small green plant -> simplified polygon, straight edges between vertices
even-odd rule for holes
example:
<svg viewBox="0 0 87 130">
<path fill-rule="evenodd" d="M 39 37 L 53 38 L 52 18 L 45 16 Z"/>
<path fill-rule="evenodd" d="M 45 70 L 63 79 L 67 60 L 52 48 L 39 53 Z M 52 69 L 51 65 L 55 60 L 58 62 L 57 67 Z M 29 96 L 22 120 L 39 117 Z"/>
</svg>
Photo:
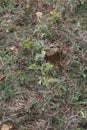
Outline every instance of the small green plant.
<svg viewBox="0 0 87 130">
<path fill-rule="evenodd" d="M 0 0 L 0 5 L 2 8 L 6 8 L 9 7 L 9 3 L 10 5 L 9 0 Z"/>
<path fill-rule="evenodd" d="M 44 76 L 42 77 L 41 78 L 41 82 L 44 86 L 49 87 L 50 85 L 51 84 L 56 82 L 57 84 L 58 80 L 55 78 Z"/>
<path fill-rule="evenodd" d="M 25 40 L 22 44 L 25 49 L 30 49 L 34 47 L 35 46 L 34 42 L 33 42 L 29 40 Z"/>
<path fill-rule="evenodd" d="M 80 97 L 82 96 L 82 93 L 78 92 L 76 92 L 74 97 L 73 100 L 74 102 L 78 102 Z"/>
<path fill-rule="evenodd" d="M 32 112 L 30 108 L 27 108 L 26 110 L 25 108 L 25 112 L 28 114 L 30 114 Z"/>
<path fill-rule="evenodd" d="M 80 0 L 81 4 L 84 4 L 86 1 L 87 0 Z"/>
<path fill-rule="evenodd" d="M 15 27 L 8 27 L 7 29 L 6 27 L 6 32 L 9 33 L 13 33 L 15 31 Z"/>
<path fill-rule="evenodd" d="M 12 90 L 10 87 L 8 87 L 4 89 L 4 98 L 6 101 L 13 97 L 17 92 L 17 90 L 15 89 Z"/>
<path fill-rule="evenodd" d="M 81 105 L 82 104 L 87 104 L 87 99 L 83 99 L 82 101 L 81 97 L 83 96 L 83 93 L 79 92 L 76 92 L 74 97 L 73 100 L 74 104 L 77 106 Z"/>
<path fill-rule="evenodd" d="M 41 49 L 41 52 L 37 53 L 36 54 L 35 58 L 35 62 L 39 62 L 43 61 L 43 60 L 45 56 L 45 51 Z"/>
<path fill-rule="evenodd" d="M 56 14 L 51 16 L 51 19 L 54 21 L 59 21 L 61 17 L 60 14 L 56 13 Z"/>
<path fill-rule="evenodd" d="M 55 37 L 56 36 L 52 33 L 47 33 L 45 37 L 51 40 L 53 40 Z"/>
<path fill-rule="evenodd" d="M 28 69 L 33 70 L 40 70 L 40 66 L 35 63 L 33 64 L 31 64 L 28 68 Z"/>
<path fill-rule="evenodd" d="M 51 70 L 52 72 L 53 66 L 51 63 L 48 62 L 42 65 L 43 70 L 45 73 L 49 73 Z"/>
</svg>

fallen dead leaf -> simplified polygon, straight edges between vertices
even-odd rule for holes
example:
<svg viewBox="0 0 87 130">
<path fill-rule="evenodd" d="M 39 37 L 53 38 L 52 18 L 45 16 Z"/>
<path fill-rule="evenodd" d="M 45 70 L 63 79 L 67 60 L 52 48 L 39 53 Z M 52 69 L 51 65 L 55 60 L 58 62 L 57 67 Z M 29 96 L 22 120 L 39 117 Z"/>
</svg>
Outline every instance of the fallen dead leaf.
<svg viewBox="0 0 87 130">
<path fill-rule="evenodd" d="M 30 4 L 28 3 L 26 3 L 25 6 L 28 10 L 30 8 Z"/>
<path fill-rule="evenodd" d="M 23 69 L 17 69 L 18 74 L 19 73 L 22 73 L 23 71 Z"/>
<path fill-rule="evenodd" d="M 57 15 L 57 12 L 53 11 L 50 11 L 50 14 L 53 16 Z"/>
<path fill-rule="evenodd" d="M 12 46 L 11 45 L 10 50 L 13 51 L 17 54 L 18 52 L 18 50 L 16 46 Z"/>
<path fill-rule="evenodd" d="M 12 127 L 12 125 L 3 124 L 1 128 L 1 130 L 10 130 Z"/>
<path fill-rule="evenodd" d="M 40 22 L 42 18 L 42 14 L 43 16 L 42 12 L 38 12 L 36 13 L 37 19 L 37 21 Z"/>
<path fill-rule="evenodd" d="M 0 78 L 0 83 L 4 81 L 3 80 L 7 77 L 5 76 L 1 77 Z"/>
</svg>

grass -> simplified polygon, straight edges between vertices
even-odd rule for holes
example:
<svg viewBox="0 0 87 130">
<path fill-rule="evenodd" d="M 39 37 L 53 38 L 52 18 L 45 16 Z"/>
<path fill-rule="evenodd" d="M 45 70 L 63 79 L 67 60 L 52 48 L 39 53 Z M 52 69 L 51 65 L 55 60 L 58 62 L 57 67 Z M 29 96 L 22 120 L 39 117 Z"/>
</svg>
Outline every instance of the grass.
<svg viewBox="0 0 87 130">
<path fill-rule="evenodd" d="M 65 6 L 61 5 L 60 0 L 55 4 L 54 0 L 51 3 L 50 0 L 45 2 L 43 1 L 35 1 L 35 3 L 31 0 L 28 6 L 22 1 L 2 1 L 0 2 L 2 6 L 0 8 L 1 14 L 0 24 L 1 22 L 0 29 L 1 27 L 0 42 L 0 111 L 1 125 L 7 123 L 7 121 L 12 121 L 12 125 L 13 129 L 26 129 L 57 130 L 79 130 L 86 129 L 87 123 L 87 95 L 87 52 L 87 48 L 86 41 L 82 39 L 82 35 L 86 30 L 86 22 L 83 18 L 81 13 L 78 14 L 79 11 L 83 11 L 81 9 L 77 10 L 76 14 L 74 11 L 74 16 L 69 16 L 72 14 Z M 40 12 L 38 11 L 42 12 L 42 17 L 38 22 L 36 12 Z M 62 14 L 65 9 L 65 21 Z M 81 27 L 77 26 L 80 21 Z M 74 23 L 72 22 L 75 18 L 76 20 Z M 85 16 L 85 9 L 83 12 Z M 54 7 L 50 6 L 54 4 Z M 86 34 L 84 38 L 86 40 Z M 57 6 L 59 7 L 57 11 Z M 28 8 L 26 7 L 31 6 Z"/>
</svg>

